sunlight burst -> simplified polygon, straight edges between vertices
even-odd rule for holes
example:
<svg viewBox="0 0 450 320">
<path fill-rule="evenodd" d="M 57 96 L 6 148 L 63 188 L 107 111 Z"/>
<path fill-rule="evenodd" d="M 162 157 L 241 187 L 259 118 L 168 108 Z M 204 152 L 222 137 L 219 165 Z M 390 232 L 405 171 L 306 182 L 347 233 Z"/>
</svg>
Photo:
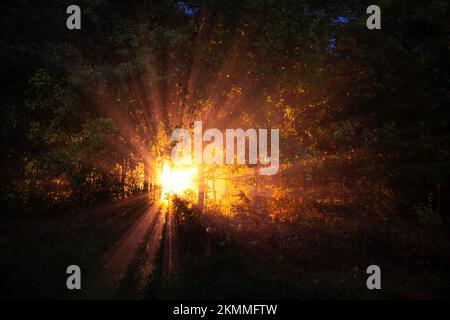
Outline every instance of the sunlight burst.
<svg viewBox="0 0 450 320">
<path fill-rule="evenodd" d="M 192 166 L 177 166 L 171 167 L 168 163 L 164 163 L 161 174 L 160 179 L 161 184 L 162 188 L 162 200 L 168 194 L 172 194 L 183 195 L 183 193 L 189 190 L 195 191 L 197 187 L 196 179 L 197 175 L 197 168 Z"/>
</svg>

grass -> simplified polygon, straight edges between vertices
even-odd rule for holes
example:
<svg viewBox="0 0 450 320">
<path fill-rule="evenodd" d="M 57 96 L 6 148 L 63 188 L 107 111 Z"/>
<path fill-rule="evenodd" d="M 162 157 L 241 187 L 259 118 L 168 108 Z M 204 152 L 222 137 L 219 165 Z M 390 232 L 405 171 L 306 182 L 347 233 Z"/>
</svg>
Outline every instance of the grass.
<svg viewBox="0 0 450 320">
<path fill-rule="evenodd" d="M 443 230 L 431 232 L 411 223 L 400 221 L 385 222 L 372 220 L 368 217 L 347 217 L 338 221 L 307 221 L 286 224 L 268 221 L 260 223 L 258 229 L 253 226 L 245 226 L 238 218 L 232 221 L 217 213 L 211 212 L 201 216 L 196 209 L 182 203 L 175 203 L 177 213 L 180 253 L 180 269 L 170 284 L 159 297 L 166 298 L 191 299 L 336 299 L 406 299 L 448 298 L 450 294 L 450 253 L 446 234 Z M 368 290 L 366 286 L 366 268 L 372 264 L 380 265 L 382 272 L 382 290 Z"/>
<path fill-rule="evenodd" d="M 0 249 L 2 256 L 2 262 L 0 266 L 0 272 L 2 279 L 2 286 L 0 286 L 0 297 L 9 299 L 14 298 L 37 298 L 41 299 L 56 298 L 79 298 L 79 292 L 68 291 L 66 287 L 66 268 L 73 264 L 80 266 L 82 273 L 82 284 L 89 274 L 94 263 L 133 223 L 145 210 L 150 204 L 146 201 L 138 201 L 118 205 L 120 209 L 106 207 L 105 211 L 101 207 L 56 214 L 21 217 L 3 225 L 0 237 Z"/>
<path fill-rule="evenodd" d="M 177 270 L 170 280 L 164 279 L 164 251 L 159 252 L 155 275 L 147 290 L 147 298 L 166 299 L 170 298 L 185 299 L 344 299 L 348 298 L 365 299 L 393 298 L 397 299 L 450 298 L 450 255 L 448 235 L 444 229 L 430 230 L 404 220 L 379 221 L 368 216 L 359 215 L 324 217 L 317 213 L 289 223 L 260 219 L 257 227 L 251 220 L 241 219 L 238 214 L 232 221 L 218 212 L 206 211 L 202 215 L 198 209 L 179 199 L 174 204 L 176 214 Z M 100 256 L 122 235 L 127 231 L 150 204 L 143 200 L 118 207 L 97 208 L 44 216 L 30 216 L 6 221 L 0 227 L 0 247 L 2 258 L 0 273 L 3 280 L 0 292 L 1 298 L 79 298 L 78 293 L 68 291 L 65 286 L 67 265 L 74 264 L 81 266 L 83 279 Z M 382 274 L 382 291 L 366 289 L 366 268 L 371 264 L 380 265 Z"/>
</svg>

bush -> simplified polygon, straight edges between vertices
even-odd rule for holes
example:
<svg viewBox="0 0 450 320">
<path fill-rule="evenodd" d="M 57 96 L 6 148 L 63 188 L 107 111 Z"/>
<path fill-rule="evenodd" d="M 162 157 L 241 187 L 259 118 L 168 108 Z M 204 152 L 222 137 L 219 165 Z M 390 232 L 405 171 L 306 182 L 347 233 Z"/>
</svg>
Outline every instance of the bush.
<svg viewBox="0 0 450 320">
<path fill-rule="evenodd" d="M 192 254 L 202 254 L 204 253 L 207 240 L 207 233 L 201 222 L 201 210 L 182 199 L 180 197 L 174 196 L 173 201 L 173 205 L 177 224 L 178 236 L 180 241 L 179 242 L 182 247 L 183 251 Z"/>
</svg>

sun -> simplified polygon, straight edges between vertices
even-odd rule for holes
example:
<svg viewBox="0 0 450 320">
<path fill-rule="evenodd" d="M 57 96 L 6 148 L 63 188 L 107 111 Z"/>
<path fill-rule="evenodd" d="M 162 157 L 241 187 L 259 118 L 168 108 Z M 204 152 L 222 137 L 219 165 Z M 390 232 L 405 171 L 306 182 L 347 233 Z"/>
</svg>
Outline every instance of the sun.
<svg viewBox="0 0 450 320">
<path fill-rule="evenodd" d="M 182 194 L 189 190 L 195 191 L 197 188 L 197 169 L 195 166 L 179 165 L 170 166 L 168 163 L 164 163 L 160 176 L 160 180 L 162 189 L 162 200 L 167 194 L 171 194 L 184 195 Z"/>
</svg>

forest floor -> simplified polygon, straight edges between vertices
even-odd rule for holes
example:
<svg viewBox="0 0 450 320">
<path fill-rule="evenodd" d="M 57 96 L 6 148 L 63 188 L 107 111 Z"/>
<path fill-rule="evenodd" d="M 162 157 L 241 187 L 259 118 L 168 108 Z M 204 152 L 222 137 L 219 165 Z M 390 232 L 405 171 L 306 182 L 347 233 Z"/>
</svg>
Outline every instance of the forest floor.
<svg viewBox="0 0 450 320">
<path fill-rule="evenodd" d="M 218 212 L 208 211 L 198 215 L 188 206 L 179 206 L 176 210 L 179 217 L 177 226 L 178 262 L 179 267 L 173 275 L 169 284 L 159 291 L 159 298 L 198 299 L 388 299 L 429 299 L 450 297 L 450 251 L 448 233 L 444 230 L 427 230 L 411 221 L 400 219 L 382 221 L 373 216 L 344 215 L 338 214 L 331 215 L 318 212 L 303 213 L 303 218 L 296 221 L 284 222 L 238 215 L 231 219 Z M 368 276 L 365 269 L 373 263 L 381 268 L 381 290 L 368 290 L 366 283 Z"/>
<path fill-rule="evenodd" d="M 0 226 L 0 252 L 2 252 L 0 296 L 4 298 L 47 298 L 80 299 L 110 298 L 117 299 L 236 299 L 263 298 L 267 299 L 354 298 L 441 298 L 450 296 L 449 247 L 445 232 L 428 232 L 406 224 L 388 224 L 371 219 L 342 217 L 327 219 L 306 219 L 293 223 L 246 220 L 240 217 L 231 220 L 218 213 L 206 211 L 203 215 L 185 215 L 188 219 L 180 218 L 180 210 L 192 210 L 188 207 L 166 208 L 151 202 L 146 194 L 84 210 L 51 215 L 26 216 L 6 221 Z M 372 264 L 379 265 L 382 271 L 382 290 L 368 290 L 366 286 L 366 268 Z M 72 264 L 80 266 L 82 274 L 82 290 L 66 290 L 66 268 Z"/>
<path fill-rule="evenodd" d="M 160 228 L 159 208 L 150 203 L 147 195 L 139 195 L 131 198 L 115 201 L 88 209 L 48 215 L 28 215 L 2 222 L 0 233 L 0 250 L 2 254 L 2 262 L 0 266 L 3 282 L 0 288 L 0 296 L 7 298 L 75 298 L 97 297 L 108 298 L 112 294 L 111 289 L 119 285 L 118 276 L 124 274 L 125 263 L 131 263 L 133 256 L 139 250 L 142 240 L 149 235 L 148 229 L 152 227 Z M 68 290 L 66 286 L 66 270 L 69 265 L 79 265 L 82 276 L 82 290 Z M 102 291 L 94 287 L 101 283 L 105 284 L 105 278 L 109 283 Z"/>
</svg>

